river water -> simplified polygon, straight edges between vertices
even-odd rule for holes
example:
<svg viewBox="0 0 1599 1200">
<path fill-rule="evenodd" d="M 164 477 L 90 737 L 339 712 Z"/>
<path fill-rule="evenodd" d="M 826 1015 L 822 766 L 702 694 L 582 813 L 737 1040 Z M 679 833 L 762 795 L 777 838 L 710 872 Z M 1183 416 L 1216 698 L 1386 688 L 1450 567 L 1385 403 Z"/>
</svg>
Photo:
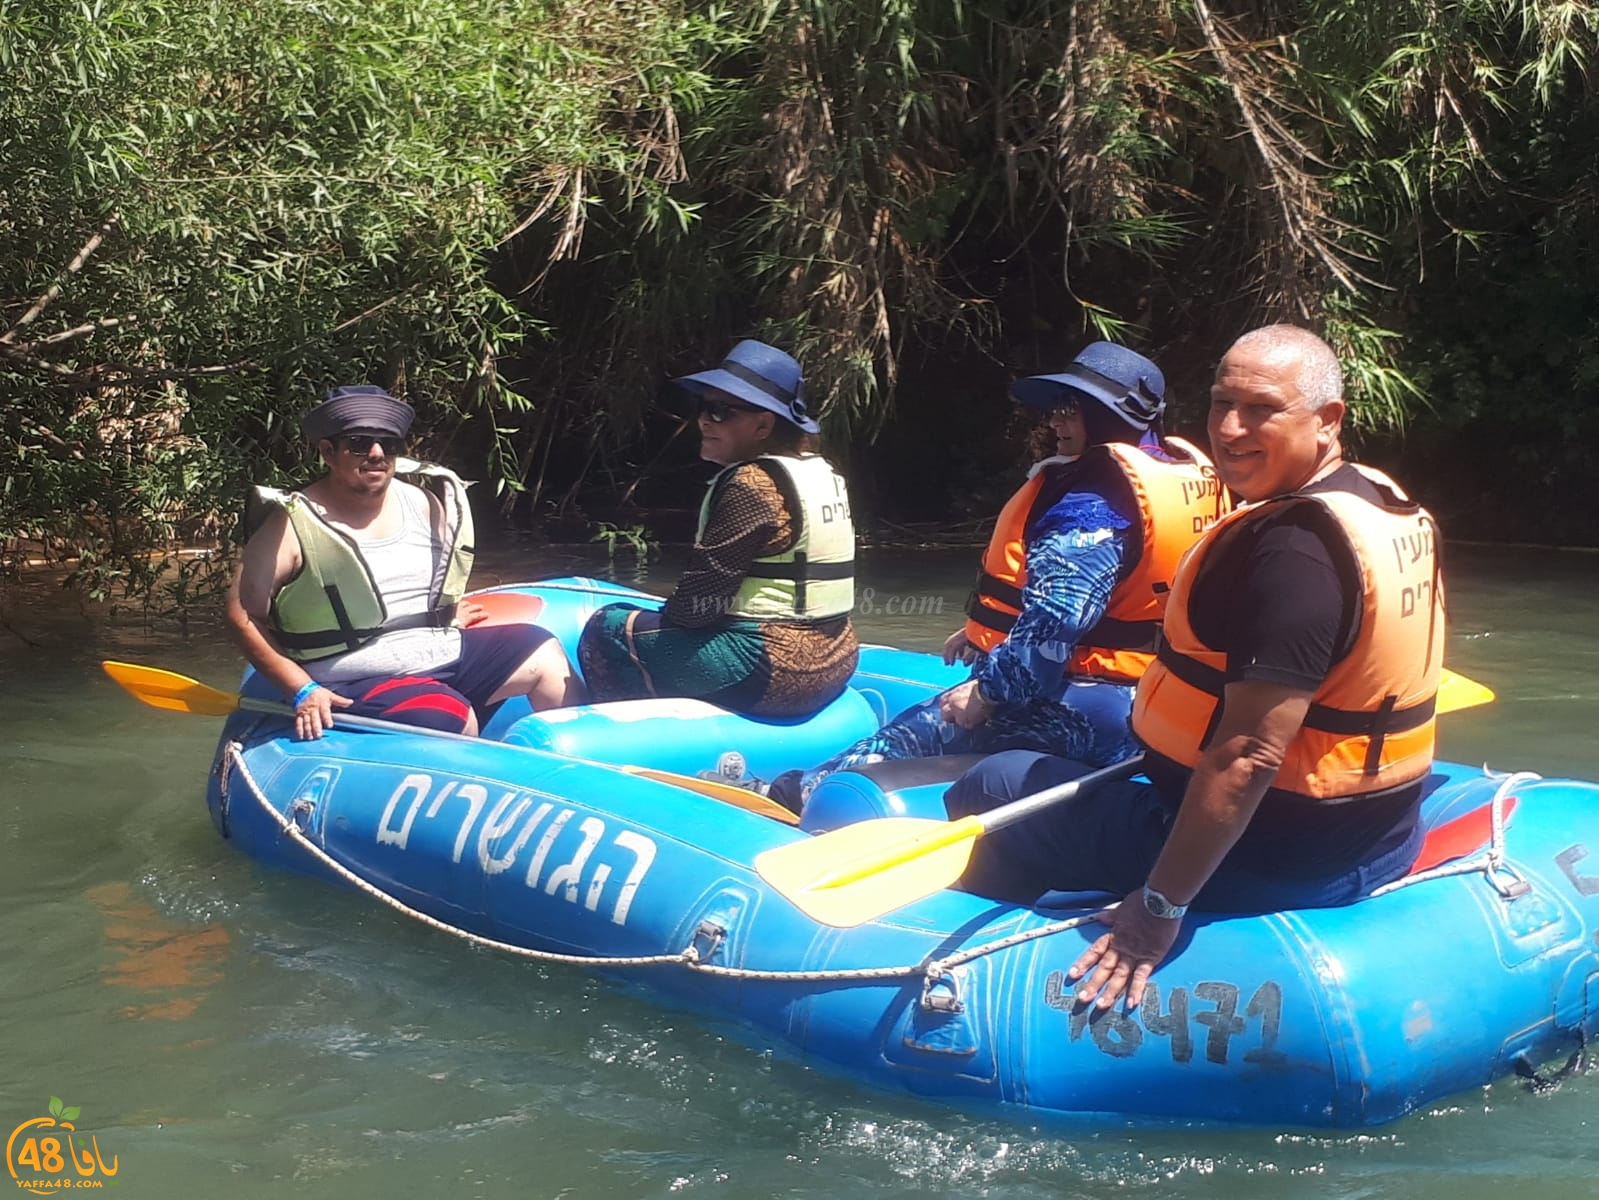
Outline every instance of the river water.
<svg viewBox="0 0 1599 1200">
<path fill-rule="evenodd" d="M 98 660 L 112 656 L 170 668 L 227 688 L 240 666 L 214 622 L 180 634 L 78 604 L 58 588 L 37 582 L 0 591 L 0 1135 L 46 1112 L 52 1096 L 78 1109 L 123 1197 L 433 1196 L 557 1198 L 782 1197 L 1242 1198 L 1501 1200 L 1509 1188 L 1533 1188 L 1541 1200 L 1599 1196 L 1599 1072 L 1542 1095 L 1506 1080 L 1368 1133 L 1117 1128 L 1070 1134 L 865 1092 L 749 1049 L 694 1020 L 622 995 L 578 970 L 503 960 L 408 923 L 358 895 L 269 871 L 234 853 L 214 833 L 203 806 L 203 783 L 219 722 L 141 707 L 98 672 Z M 1497 689 L 1495 704 L 1442 719 L 1443 758 L 1599 779 L 1599 555 L 1457 547 L 1450 554 L 1452 618 L 1448 665 Z M 864 638 L 935 650 L 953 624 L 970 579 L 974 552 L 876 552 L 864 554 L 858 623 Z M 535 575 L 604 572 L 604 562 L 502 557 L 474 578 L 481 585 Z M 618 578 L 665 590 L 671 562 Z"/>
</svg>

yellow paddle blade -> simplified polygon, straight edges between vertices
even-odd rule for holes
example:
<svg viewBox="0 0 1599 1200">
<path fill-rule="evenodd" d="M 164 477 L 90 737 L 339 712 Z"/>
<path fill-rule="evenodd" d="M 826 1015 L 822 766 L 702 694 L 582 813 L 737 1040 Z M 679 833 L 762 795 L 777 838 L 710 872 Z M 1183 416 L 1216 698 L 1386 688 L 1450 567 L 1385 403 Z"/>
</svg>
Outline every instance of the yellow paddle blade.
<svg viewBox="0 0 1599 1200">
<path fill-rule="evenodd" d="M 726 783 L 635 765 L 624 765 L 620 769 L 627 773 L 676 786 L 791 825 L 798 825 L 799 815 L 757 793 Z"/>
<path fill-rule="evenodd" d="M 111 678 L 143 703 L 161 709 L 210 716 L 226 716 L 240 708 L 239 696 L 204 685 L 193 679 L 167 670 L 108 660 L 102 662 L 102 667 Z"/>
<path fill-rule="evenodd" d="M 975 817 L 953 822 L 917 818 L 893 817 L 862 822 L 761 853 L 753 863 L 761 878 L 812 919 L 837 928 L 853 927 L 944 889 L 959 879 L 969 862 L 972 846 L 984 827 Z"/>
<path fill-rule="evenodd" d="M 1443 669 L 1437 699 L 1437 713 L 1443 714 L 1488 703 L 1495 699 L 1495 693 L 1485 685 L 1447 669 Z"/>
</svg>

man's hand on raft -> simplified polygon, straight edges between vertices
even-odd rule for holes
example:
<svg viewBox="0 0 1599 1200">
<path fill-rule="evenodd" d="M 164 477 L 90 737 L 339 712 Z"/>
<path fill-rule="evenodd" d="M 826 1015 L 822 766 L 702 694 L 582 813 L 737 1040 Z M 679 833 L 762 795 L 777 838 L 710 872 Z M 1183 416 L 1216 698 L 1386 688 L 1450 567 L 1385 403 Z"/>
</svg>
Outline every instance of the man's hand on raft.
<svg viewBox="0 0 1599 1200">
<path fill-rule="evenodd" d="M 460 628 L 468 628 L 485 620 L 489 615 L 489 610 L 482 604 L 469 600 L 463 599 L 457 604 L 454 624 Z"/>
<path fill-rule="evenodd" d="M 1182 920 L 1156 917 L 1145 908 L 1141 888 L 1130 894 L 1116 909 L 1100 912 L 1098 920 L 1113 926 L 1112 931 L 1099 938 L 1068 969 L 1070 980 L 1084 979 L 1076 992 L 1076 1000 L 1085 1004 L 1092 1002 L 1107 1010 L 1125 996 L 1127 1011 L 1135 1010 L 1141 1002 L 1148 979 L 1153 971 L 1168 955 L 1181 927 Z"/>
<path fill-rule="evenodd" d="M 353 706 L 353 701 L 323 686 L 312 691 L 295 711 L 295 735 L 298 740 L 316 740 L 335 724 L 333 714 L 336 709 L 347 709 Z"/>
</svg>

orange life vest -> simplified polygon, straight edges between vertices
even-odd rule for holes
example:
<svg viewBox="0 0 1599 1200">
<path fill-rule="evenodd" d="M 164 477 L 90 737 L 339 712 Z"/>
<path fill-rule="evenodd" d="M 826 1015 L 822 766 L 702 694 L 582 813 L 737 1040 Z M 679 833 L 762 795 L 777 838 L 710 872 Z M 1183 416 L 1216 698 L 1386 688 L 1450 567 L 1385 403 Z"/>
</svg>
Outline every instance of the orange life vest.
<svg viewBox="0 0 1599 1200">
<path fill-rule="evenodd" d="M 1434 520 L 1379 471 L 1356 467 L 1386 495 L 1381 507 L 1348 492 L 1294 493 L 1241 508 L 1222 520 L 1180 565 L 1166 614 L 1158 659 L 1140 682 L 1133 709 L 1133 731 L 1151 751 L 1187 768 L 1194 768 L 1220 717 L 1226 654 L 1202 643 L 1191 625 L 1189 606 L 1195 585 L 1220 550 L 1262 518 L 1279 516 L 1289 504 L 1318 504 L 1336 519 L 1358 563 L 1362 593 L 1360 624 L 1354 644 L 1316 690 L 1303 725 L 1292 741 L 1272 787 L 1318 800 L 1333 801 L 1385 791 L 1420 779 L 1431 767 L 1435 738 L 1434 712 L 1444 646 L 1444 605 Z"/>
<path fill-rule="evenodd" d="M 1221 487 L 1209 458 L 1192 444 L 1172 436 L 1162 441 L 1170 462 L 1143 449 L 1121 443 L 1104 443 L 1086 452 L 1108 456 L 1126 477 L 1138 507 L 1142 539 L 1142 555 L 1111 592 L 1105 614 L 1075 649 L 1067 665 L 1068 674 L 1135 683 L 1152 660 L 1167 594 L 1182 554 L 1230 508 L 1230 499 Z M 1059 475 L 1046 469 L 1027 481 L 1004 506 L 982 559 L 977 584 L 967 606 L 966 632 L 969 642 L 988 652 L 1005 639 L 1019 614 L 1026 580 L 1025 563 L 1030 527 L 1043 509 L 1061 497 L 1060 488 L 1047 488 Z"/>
</svg>

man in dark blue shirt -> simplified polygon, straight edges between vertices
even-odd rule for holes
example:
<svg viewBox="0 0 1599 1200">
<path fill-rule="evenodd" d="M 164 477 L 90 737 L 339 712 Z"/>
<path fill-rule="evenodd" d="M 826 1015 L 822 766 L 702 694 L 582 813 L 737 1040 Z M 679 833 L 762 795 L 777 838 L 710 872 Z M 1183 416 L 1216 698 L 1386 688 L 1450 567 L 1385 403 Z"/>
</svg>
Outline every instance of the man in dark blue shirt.
<svg viewBox="0 0 1599 1200">
<path fill-rule="evenodd" d="M 1223 356 L 1213 385 L 1209 429 L 1217 472 L 1246 507 L 1216 525 L 1185 559 L 1168 603 L 1159 658 L 1140 683 L 1133 719 L 1152 782 L 1100 786 L 979 840 L 962 884 L 971 890 L 1028 901 L 1049 889 L 1101 889 L 1127 898 L 1104 918 L 1113 926 L 1072 967 L 1080 1001 L 1137 1006 L 1152 970 L 1170 953 L 1190 902 L 1212 911 L 1263 911 L 1349 903 L 1410 870 L 1421 842 L 1416 810 L 1432 757 L 1432 717 L 1443 651 L 1442 591 L 1432 519 L 1380 474 L 1345 463 L 1341 444 L 1342 378 L 1335 355 L 1320 338 L 1294 326 L 1271 326 L 1245 335 Z M 994 756 L 960 779 L 945 799 L 952 817 L 984 811 L 1083 774 L 1085 767 L 1058 757 L 1020 752 Z M 1399 604 L 1401 593 L 1426 597 L 1420 604 Z M 1392 553 L 1401 542 L 1415 554 Z"/>
</svg>

